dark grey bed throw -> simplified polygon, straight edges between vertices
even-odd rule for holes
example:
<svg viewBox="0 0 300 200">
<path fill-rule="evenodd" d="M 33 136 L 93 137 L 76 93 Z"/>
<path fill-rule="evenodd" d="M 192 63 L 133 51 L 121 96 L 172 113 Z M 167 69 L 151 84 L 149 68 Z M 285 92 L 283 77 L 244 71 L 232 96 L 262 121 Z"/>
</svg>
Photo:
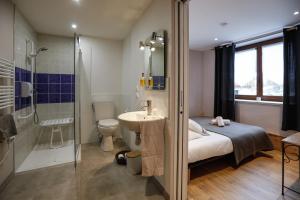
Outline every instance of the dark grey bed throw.
<svg viewBox="0 0 300 200">
<path fill-rule="evenodd" d="M 201 125 L 205 129 L 209 131 L 217 133 L 225 136 L 231 139 L 233 146 L 235 159 L 237 166 L 244 159 L 260 151 L 264 151 L 273 150 L 273 146 L 271 142 L 264 129 L 256 126 L 249 125 L 233 122 L 229 126 L 221 127 L 216 126 L 210 124 L 212 118 L 204 117 L 191 118 Z"/>
</svg>

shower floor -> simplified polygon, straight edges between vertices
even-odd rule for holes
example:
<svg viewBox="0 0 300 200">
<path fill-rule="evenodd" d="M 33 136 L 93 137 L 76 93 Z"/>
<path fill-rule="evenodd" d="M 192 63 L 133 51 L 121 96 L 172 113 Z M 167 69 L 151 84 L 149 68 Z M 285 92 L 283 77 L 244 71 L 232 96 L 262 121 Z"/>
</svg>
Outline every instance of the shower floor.
<svg viewBox="0 0 300 200">
<path fill-rule="evenodd" d="M 51 149 L 49 148 L 49 144 L 44 144 L 36 145 L 33 150 L 27 157 L 17 170 L 17 173 L 36 169 L 53 166 L 61 164 L 73 162 L 74 160 L 74 140 L 69 140 L 65 142 L 63 147 Z"/>
</svg>

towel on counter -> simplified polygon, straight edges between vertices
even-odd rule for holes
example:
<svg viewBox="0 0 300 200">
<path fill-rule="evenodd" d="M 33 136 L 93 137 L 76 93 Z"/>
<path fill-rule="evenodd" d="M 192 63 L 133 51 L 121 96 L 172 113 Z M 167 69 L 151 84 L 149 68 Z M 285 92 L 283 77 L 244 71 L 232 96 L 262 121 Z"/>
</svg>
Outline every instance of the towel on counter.
<svg viewBox="0 0 300 200">
<path fill-rule="evenodd" d="M 4 142 L 2 141 L 7 140 L 12 137 L 16 135 L 17 133 L 17 131 L 14 119 L 12 115 L 10 114 L 6 114 L 2 116 L 0 116 L 0 142 Z"/>
<path fill-rule="evenodd" d="M 141 144 L 142 152 L 141 150 L 142 158 L 142 176 L 160 176 L 164 174 L 164 139 L 165 123 L 165 119 L 160 120 L 150 121 L 145 121 L 140 123 L 141 137 Z"/>
</svg>

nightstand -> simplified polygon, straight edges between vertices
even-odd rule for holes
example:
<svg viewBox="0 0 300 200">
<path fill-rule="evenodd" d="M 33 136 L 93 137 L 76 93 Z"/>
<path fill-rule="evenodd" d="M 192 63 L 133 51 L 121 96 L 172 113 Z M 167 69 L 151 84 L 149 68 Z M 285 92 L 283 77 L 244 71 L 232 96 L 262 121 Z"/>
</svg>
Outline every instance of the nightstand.
<svg viewBox="0 0 300 200">
<path fill-rule="evenodd" d="M 300 177 L 300 132 L 287 137 L 281 141 L 282 155 L 282 195 L 284 195 L 284 188 L 285 188 L 294 192 L 300 194 L 300 191 L 297 191 L 291 188 L 284 185 L 285 177 L 285 162 L 288 163 L 292 160 L 293 161 L 299 161 L 299 179 Z M 286 148 L 291 147 L 291 146 L 299 148 L 298 149 L 298 153 L 296 157 L 297 158 L 292 158 L 286 154 Z"/>
</svg>

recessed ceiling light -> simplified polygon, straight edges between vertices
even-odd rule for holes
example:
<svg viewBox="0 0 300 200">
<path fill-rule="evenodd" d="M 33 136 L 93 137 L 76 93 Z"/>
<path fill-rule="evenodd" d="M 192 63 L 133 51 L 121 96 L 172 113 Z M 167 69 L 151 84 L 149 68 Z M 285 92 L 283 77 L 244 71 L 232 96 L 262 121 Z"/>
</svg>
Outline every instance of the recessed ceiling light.
<svg viewBox="0 0 300 200">
<path fill-rule="evenodd" d="M 75 28 L 76 30 L 77 26 L 76 24 L 72 24 L 71 26 L 74 30 Z"/>
<path fill-rule="evenodd" d="M 73 1 L 78 3 L 80 0 L 73 0 Z"/>
<path fill-rule="evenodd" d="M 218 41 L 218 38 L 214 38 L 215 41 Z"/>
<path fill-rule="evenodd" d="M 299 11 L 296 11 L 292 14 L 296 15 L 299 15 Z"/>
</svg>

